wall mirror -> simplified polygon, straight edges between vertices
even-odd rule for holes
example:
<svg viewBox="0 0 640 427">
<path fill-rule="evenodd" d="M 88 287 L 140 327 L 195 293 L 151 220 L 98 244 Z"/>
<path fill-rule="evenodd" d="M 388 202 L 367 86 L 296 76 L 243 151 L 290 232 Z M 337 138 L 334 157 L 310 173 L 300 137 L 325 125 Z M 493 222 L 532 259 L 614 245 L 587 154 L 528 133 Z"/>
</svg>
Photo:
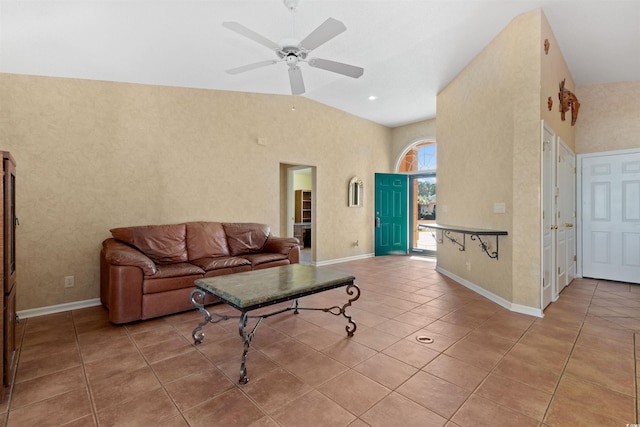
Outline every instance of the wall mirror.
<svg viewBox="0 0 640 427">
<path fill-rule="evenodd" d="M 363 181 L 356 176 L 354 176 L 349 183 L 349 187 L 348 191 L 349 197 L 348 203 L 349 207 L 363 207 Z"/>
</svg>

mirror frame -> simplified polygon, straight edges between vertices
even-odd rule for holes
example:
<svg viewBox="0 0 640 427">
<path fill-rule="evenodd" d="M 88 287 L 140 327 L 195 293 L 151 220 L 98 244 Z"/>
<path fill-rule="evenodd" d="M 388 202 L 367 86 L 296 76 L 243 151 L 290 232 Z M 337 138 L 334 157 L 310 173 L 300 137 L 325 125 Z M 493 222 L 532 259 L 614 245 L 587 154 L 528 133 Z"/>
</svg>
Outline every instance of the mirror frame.
<svg viewBox="0 0 640 427">
<path fill-rule="evenodd" d="M 356 176 L 355 176 L 349 181 L 348 198 L 348 207 L 363 207 L 363 181 Z"/>
</svg>

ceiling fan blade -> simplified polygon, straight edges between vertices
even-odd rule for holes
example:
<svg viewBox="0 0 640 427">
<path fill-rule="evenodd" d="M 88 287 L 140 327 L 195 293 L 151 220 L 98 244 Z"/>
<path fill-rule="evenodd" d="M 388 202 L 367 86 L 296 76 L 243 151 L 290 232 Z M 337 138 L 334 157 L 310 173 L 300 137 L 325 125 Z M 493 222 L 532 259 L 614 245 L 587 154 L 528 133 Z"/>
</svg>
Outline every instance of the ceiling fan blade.
<svg viewBox="0 0 640 427">
<path fill-rule="evenodd" d="M 248 38 L 273 50 L 277 50 L 281 47 L 279 45 L 237 22 L 231 21 L 225 21 L 222 25 L 227 28 Z"/>
<path fill-rule="evenodd" d="M 261 67 L 270 65 L 275 64 L 279 61 L 275 60 L 264 60 L 266 61 L 261 61 L 259 62 L 246 65 L 231 69 L 227 70 L 224 70 L 229 74 L 237 74 L 252 70 Z"/>
<path fill-rule="evenodd" d="M 329 60 L 317 58 L 313 58 L 308 61 L 309 66 L 318 68 L 322 69 L 347 76 L 354 78 L 358 78 L 363 75 L 364 69 L 360 67 Z"/>
<path fill-rule="evenodd" d="M 333 18 L 329 18 L 318 27 L 303 40 L 302 40 L 298 46 L 308 51 L 313 50 L 346 30 L 346 26 L 342 22 Z"/>
<path fill-rule="evenodd" d="M 290 67 L 288 71 L 289 72 L 289 76 L 292 94 L 295 95 L 302 95 L 305 91 L 304 83 L 301 71 L 299 67 L 295 66 L 296 67 Z"/>
</svg>

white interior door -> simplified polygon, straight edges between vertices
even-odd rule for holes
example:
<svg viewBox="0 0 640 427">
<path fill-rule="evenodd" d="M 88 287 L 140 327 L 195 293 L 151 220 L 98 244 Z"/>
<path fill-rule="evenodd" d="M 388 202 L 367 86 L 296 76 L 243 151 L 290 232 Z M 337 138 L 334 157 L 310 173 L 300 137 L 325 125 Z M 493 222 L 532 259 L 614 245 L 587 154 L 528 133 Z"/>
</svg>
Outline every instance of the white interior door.
<svg viewBox="0 0 640 427">
<path fill-rule="evenodd" d="M 575 154 L 558 138 L 557 150 L 558 154 L 557 175 L 557 198 L 556 202 L 557 214 L 557 291 L 558 293 L 575 278 L 576 264 L 576 246 L 575 229 L 576 217 L 575 196 L 576 192 L 575 171 Z"/>
<path fill-rule="evenodd" d="M 555 145 L 555 135 L 553 131 L 545 126 L 543 126 L 543 136 L 542 141 L 543 157 L 542 176 L 543 178 L 542 213 L 542 310 L 555 298 L 555 283 L 554 264 L 555 257 L 554 200 L 555 196 L 554 169 L 555 155 L 554 157 Z"/>
<path fill-rule="evenodd" d="M 604 279 L 635 283 L 640 283 L 640 150 L 621 153 L 603 153 L 581 157 L 582 195 L 582 271 L 584 277 Z"/>
</svg>

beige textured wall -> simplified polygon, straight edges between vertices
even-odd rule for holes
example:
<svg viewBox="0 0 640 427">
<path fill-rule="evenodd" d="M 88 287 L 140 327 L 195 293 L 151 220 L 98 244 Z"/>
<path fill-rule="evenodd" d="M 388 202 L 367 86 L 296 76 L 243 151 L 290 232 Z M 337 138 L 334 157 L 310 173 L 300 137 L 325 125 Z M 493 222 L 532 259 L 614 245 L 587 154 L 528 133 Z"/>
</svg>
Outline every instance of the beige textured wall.
<svg viewBox="0 0 640 427">
<path fill-rule="evenodd" d="M 316 166 L 316 258 L 320 261 L 373 253 L 373 172 L 389 171 L 390 129 L 298 97 L 295 112 L 291 110 L 291 97 L 0 74 L 0 149 L 11 151 L 18 164 L 17 214 L 21 224 L 18 230 L 18 310 L 22 310 L 94 298 L 99 296 L 98 256 L 102 239 L 109 237 L 108 229 L 119 226 L 167 223 L 195 220 L 254 221 L 271 224 L 274 234 L 279 234 L 281 221 L 281 163 Z M 365 181 L 365 209 L 347 208 L 347 182 L 355 174 Z M 75 288 L 63 289 L 65 275 L 75 275 Z M 351 242 L 357 239 L 360 244 L 356 249 Z M 256 143 L 261 137 L 267 146 Z"/>
<path fill-rule="evenodd" d="M 516 17 L 438 96 L 438 222 L 445 224 L 504 230 L 510 235 L 499 239 L 499 261 L 491 260 L 473 243 L 467 239 L 467 250 L 462 252 L 445 240 L 438 248 L 438 265 L 447 270 L 513 303 L 534 308 L 540 308 L 540 156 L 541 100 L 547 90 L 541 80 L 544 17 L 540 9 Z M 506 214 L 493 213 L 494 202 L 505 202 Z M 552 76 L 549 81 L 557 80 L 557 76 Z"/>
<path fill-rule="evenodd" d="M 582 85 L 577 87 L 576 94 L 581 104 L 576 129 L 576 154 L 592 153 L 606 151 L 640 148 L 640 81 L 602 84 Z"/>
<path fill-rule="evenodd" d="M 559 88 L 560 82 L 564 79 L 566 88 L 577 94 L 573 78 L 551 28 L 544 14 L 542 14 L 541 41 L 540 49 L 541 51 L 541 85 L 540 96 L 541 116 L 546 125 L 550 126 L 558 137 L 560 137 L 575 153 L 575 141 L 576 127 L 584 120 L 581 113 L 575 126 L 571 126 L 571 111 L 565 113 L 565 121 L 561 120 L 559 93 Z M 544 54 L 544 40 L 548 39 L 550 45 L 548 54 Z M 549 110 L 547 101 L 550 96 L 552 100 L 552 109 Z"/>
</svg>

